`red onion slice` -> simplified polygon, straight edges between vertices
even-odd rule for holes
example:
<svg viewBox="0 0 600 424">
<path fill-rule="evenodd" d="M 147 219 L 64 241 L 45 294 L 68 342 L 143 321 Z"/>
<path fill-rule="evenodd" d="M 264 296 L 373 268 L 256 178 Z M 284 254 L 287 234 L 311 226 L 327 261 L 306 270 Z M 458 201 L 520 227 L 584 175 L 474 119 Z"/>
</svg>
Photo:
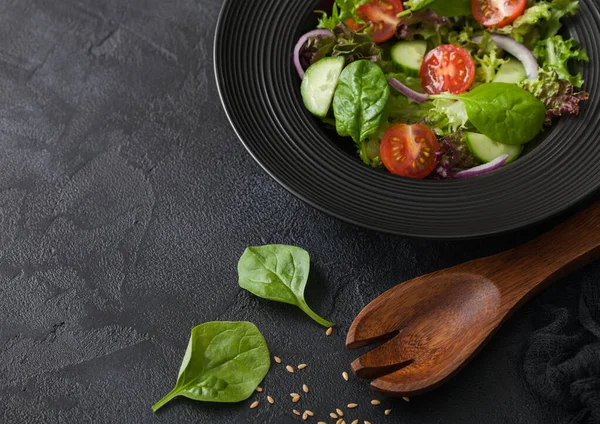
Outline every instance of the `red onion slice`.
<svg viewBox="0 0 600 424">
<path fill-rule="evenodd" d="M 506 155 L 502 155 L 490 162 L 470 169 L 459 172 L 456 174 L 456 178 L 465 178 L 483 175 L 491 172 L 503 167 L 508 159 L 509 155 L 505 154 Z"/>
<path fill-rule="evenodd" d="M 527 47 L 508 36 L 494 34 L 490 34 L 497 46 L 509 53 L 519 60 L 523 65 L 527 74 L 527 78 L 530 80 L 536 80 L 538 77 L 538 73 L 539 65 L 534 55 Z M 482 36 L 473 37 L 473 41 L 477 43 L 481 42 Z"/>
<path fill-rule="evenodd" d="M 322 36 L 326 37 L 334 35 L 330 30 L 322 29 L 317 29 L 309 32 L 300 37 L 294 49 L 293 58 L 294 65 L 301 80 L 304 78 L 304 70 L 300 62 L 300 53 L 303 47 L 310 37 L 318 36 Z"/>
<path fill-rule="evenodd" d="M 398 80 L 394 78 L 390 78 L 389 83 L 392 87 L 410 99 L 418 103 L 422 103 L 427 101 L 430 99 L 428 94 L 418 92 L 412 89 L 404 84 Z"/>
</svg>

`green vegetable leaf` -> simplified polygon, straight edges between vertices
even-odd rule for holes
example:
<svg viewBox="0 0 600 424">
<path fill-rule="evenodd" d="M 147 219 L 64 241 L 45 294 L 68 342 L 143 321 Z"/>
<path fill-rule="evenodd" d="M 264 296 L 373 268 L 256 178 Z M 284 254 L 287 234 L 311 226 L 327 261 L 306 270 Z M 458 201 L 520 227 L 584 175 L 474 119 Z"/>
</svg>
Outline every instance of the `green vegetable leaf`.
<svg viewBox="0 0 600 424">
<path fill-rule="evenodd" d="M 469 118 L 464 102 L 441 99 L 437 99 L 432 102 L 433 107 L 425 114 L 424 121 L 427 126 L 439 136 L 447 136 L 467 127 Z M 430 103 L 429 101 L 422 104 Z"/>
<path fill-rule="evenodd" d="M 333 108 L 336 121 L 336 128 L 339 135 L 352 137 L 359 148 L 362 141 L 377 131 L 385 116 L 384 112 L 389 95 L 389 89 L 388 82 L 381 68 L 370 61 L 362 60 L 352 63 L 343 70 L 333 100 Z"/>
<path fill-rule="evenodd" d="M 462 16 L 471 16 L 471 7 L 470 0 L 409 0 L 405 2 L 406 7 L 413 11 L 418 11 L 427 8 L 434 10 L 439 16 L 451 17 Z"/>
<path fill-rule="evenodd" d="M 524 44 L 529 48 L 532 49 L 538 40 L 548 38 L 556 35 L 562 26 L 561 20 L 566 16 L 571 16 L 575 15 L 579 7 L 579 1 L 575 0 L 555 0 L 551 1 L 539 1 L 534 3 L 524 11 L 523 15 L 519 17 L 510 25 L 500 28 L 494 28 L 491 31 L 512 36 L 515 40 Z"/>
<path fill-rule="evenodd" d="M 506 144 L 524 144 L 532 140 L 541 130 L 545 121 L 546 109 L 543 103 L 528 91 L 516 85 L 505 83 L 490 83 L 480 85 L 471 91 L 461 95 L 443 94 L 432 96 L 432 98 L 461 100 L 465 105 L 469 120 L 478 131 L 488 137 Z"/>
<path fill-rule="evenodd" d="M 369 2 L 371 0 L 335 0 L 332 9 L 331 15 L 328 15 L 327 12 L 321 11 L 315 11 L 320 14 L 321 12 L 322 16 L 319 20 L 317 27 L 320 28 L 332 30 L 341 23 L 351 18 L 355 20 L 355 22 L 359 24 L 363 23 L 362 19 L 358 16 L 357 11 L 358 7 Z"/>
<path fill-rule="evenodd" d="M 310 266 L 310 258 L 308 252 L 298 247 L 282 245 L 267 245 L 258 247 L 248 247 L 243 254 L 239 261 L 238 266 L 239 286 L 260 297 L 297 306 L 318 323 L 326 327 L 332 327 L 334 324 L 322 318 L 310 309 L 304 298 L 304 292 L 308 278 Z"/>
<path fill-rule="evenodd" d="M 524 88 L 532 93 L 545 104 L 547 111 L 545 125 L 548 126 L 552 125 L 553 120 L 564 115 L 578 115 L 580 108 L 580 102 L 589 99 L 589 94 L 584 91 L 575 92 L 573 85 L 566 80 L 559 79 L 557 72 L 548 72 L 541 70 L 537 79 L 533 81 L 529 80 L 525 80 L 521 84 Z"/>
<path fill-rule="evenodd" d="M 551 15 L 547 23 L 544 27 L 543 39 L 556 35 L 562 26 L 561 19 L 566 16 L 575 16 L 579 8 L 579 1 L 571 0 L 553 0 L 550 5 Z"/>
<path fill-rule="evenodd" d="M 581 73 L 573 75 L 569 70 L 569 61 L 590 61 L 584 49 L 580 49 L 577 41 L 573 39 L 564 40 L 561 35 L 557 35 L 538 42 L 533 52 L 539 62 L 543 64 L 542 67 L 546 72 L 556 72 L 559 78 L 569 81 L 575 87 L 580 88 L 584 82 Z"/>
<path fill-rule="evenodd" d="M 247 322 L 208 322 L 193 328 L 186 352 L 183 359 L 175 388 L 151 408 L 155 412 L 177 396 L 183 396 L 194 400 L 216 402 L 239 402 L 249 398 L 270 368 L 270 354 L 264 338 L 254 324 Z"/>
</svg>

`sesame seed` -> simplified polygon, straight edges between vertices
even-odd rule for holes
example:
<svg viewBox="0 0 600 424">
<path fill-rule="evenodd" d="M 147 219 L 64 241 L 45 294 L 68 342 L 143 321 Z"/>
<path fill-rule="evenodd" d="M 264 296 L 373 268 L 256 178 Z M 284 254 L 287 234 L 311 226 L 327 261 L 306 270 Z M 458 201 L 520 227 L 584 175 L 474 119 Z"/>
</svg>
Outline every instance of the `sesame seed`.
<svg viewBox="0 0 600 424">
<path fill-rule="evenodd" d="M 300 412 L 295 409 L 292 411 L 295 415 L 296 415 L 300 416 L 301 414 Z"/>
<path fill-rule="evenodd" d="M 259 404 L 259 402 L 258 401 L 254 401 L 250 406 L 251 410 L 252 409 L 256 408 Z"/>
<path fill-rule="evenodd" d="M 385 415 L 390 415 L 390 414 L 392 410 L 390 409 L 385 410 Z"/>
<path fill-rule="evenodd" d="M 269 394 L 267 397 L 267 401 L 271 404 L 274 404 L 274 400 Z"/>
<path fill-rule="evenodd" d="M 274 359 L 276 363 L 280 364 L 282 361 L 278 356 L 274 356 Z"/>
<path fill-rule="evenodd" d="M 337 414 L 341 417 L 345 416 L 344 415 L 343 411 L 341 409 L 337 408 L 336 410 Z"/>
<path fill-rule="evenodd" d="M 297 403 L 299 402 L 301 398 L 300 395 L 299 395 L 292 397 L 292 401 L 293 403 Z"/>
<path fill-rule="evenodd" d="M 375 399 L 371 401 L 371 404 L 374 405 L 380 405 L 381 402 L 378 400 Z"/>
<path fill-rule="evenodd" d="M 344 371 L 342 374 L 342 375 L 344 379 L 344 380 L 348 381 L 349 379 L 348 373 Z"/>
<path fill-rule="evenodd" d="M 345 421 L 343 419 L 339 419 L 336 423 L 337 424 L 345 424 Z"/>
<path fill-rule="evenodd" d="M 355 403 L 351 403 L 346 406 L 350 409 L 356 408 L 359 405 Z"/>
<path fill-rule="evenodd" d="M 340 418 L 338 416 L 338 415 L 332 412 L 332 413 L 329 414 L 331 418 L 336 419 Z"/>
<path fill-rule="evenodd" d="M 259 393 L 263 391 L 262 387 L 259 386 L 255 388 L 256 392 L 260 392 Z"/>
<path fill-rule="evenodd" d="M 410 402 L 410 398 L 408 397 L 403 397 L 401 398 L 407 402 Z"/>
<path fill-rule="evenodd" d="M 309 410 L 307 410 L 305 411 L 307 415 L 311 417 L 315 415 L 313 411 Z"/>
<path fill-rule="evenodd" d="M 294 373 L 294 369 L 291 365 L 287 365 L 286 368 L 287 371 L 291 373 Z"/>
<path fill-rule="evenodd" d="M 307 415 L 306 410 L 302 415 L 302 418 L 305 422 L 308 418 L 308 413 Z"/>
<path fill-rule="evenodd" d="M 307 367 L 307 364 L 301 364 L 296 367 L 298 368 L 296 369 L 301 370 Z"/>
<path fill-rule="evenodd" d="M 365 419 L 364 424 L 371 424 L 371 422 L 370 421 L 366 421 Z"/>
<path fill-rule="evenodd" d="M 323 421 L 319 421 L 319 422 L 316 423 L 318 424 L 327 424 L 327 423 Z"/>
<path fill-rule="evenodd" d="M 306 393 L 310 392 L 309 391 L 309 389 L 307 385 L 305 384 L 302 385 L 302 390 Z"/>
<path fill-rule="evenodd" d="M 358 424 L 359 422 L 359 420 L 357 419 L 351 422 L 353 423 L 350 424 Z"/>
<path fill-rule="evenodd" d="M 333 330 L 332 326 L 331 328 L 330 326 L 326 331 L 326 335 L 329 336 L 332 334 Z"/>
</svg>

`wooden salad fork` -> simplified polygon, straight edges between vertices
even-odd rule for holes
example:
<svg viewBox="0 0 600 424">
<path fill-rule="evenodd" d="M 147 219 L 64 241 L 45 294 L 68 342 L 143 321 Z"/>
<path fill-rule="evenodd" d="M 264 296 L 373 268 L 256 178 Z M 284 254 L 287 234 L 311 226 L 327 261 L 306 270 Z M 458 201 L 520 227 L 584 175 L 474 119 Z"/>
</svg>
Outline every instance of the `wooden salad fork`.
<svg viewBox="0 0 600 424">
<path fill-rule="evenodd" d="M 431 390 L 449 379 L 471 360 L 513 312 L 549 284 L 595 260 L 600 259 L 600 201 L 542 236 L 519 247 L 490 257 L 479 259 L 413 279 L 388 290 L 365 307 L 351 325 L 346 343 L 348 349 L 355 349 L 380 341 L 387 341 L 354 361 L 351 366 L 356 376 L 372 379 L 371 388 L 388 395 L 411 396 Z"/>
</svg>

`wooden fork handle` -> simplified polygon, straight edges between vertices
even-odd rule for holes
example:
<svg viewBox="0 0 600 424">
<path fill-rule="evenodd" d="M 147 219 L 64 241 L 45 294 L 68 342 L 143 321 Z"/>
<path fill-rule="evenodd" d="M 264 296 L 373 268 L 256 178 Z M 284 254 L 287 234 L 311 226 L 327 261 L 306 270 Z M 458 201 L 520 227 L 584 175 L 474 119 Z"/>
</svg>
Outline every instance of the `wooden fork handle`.
<svg viewBox="0 0 600 424">
<path fill-rule="evenodd" d="M 513 295 L 529 298 L 528 294 L 534 294 L 552 282 L 600 258 L 600 200 L 593 205 L 536 239 L 516 248 L 492 257 L 481 259 L 482 263 L 489 261 L 482 269 L 494 270 L 494 281 L 499 283 L 500 289 L 511 291 Z M 496 266 L 490 266 L 490 262 L 494 262 Z M 498 279 L 498 273 L 502 274 L 502 278 Z"/>
</svg>

